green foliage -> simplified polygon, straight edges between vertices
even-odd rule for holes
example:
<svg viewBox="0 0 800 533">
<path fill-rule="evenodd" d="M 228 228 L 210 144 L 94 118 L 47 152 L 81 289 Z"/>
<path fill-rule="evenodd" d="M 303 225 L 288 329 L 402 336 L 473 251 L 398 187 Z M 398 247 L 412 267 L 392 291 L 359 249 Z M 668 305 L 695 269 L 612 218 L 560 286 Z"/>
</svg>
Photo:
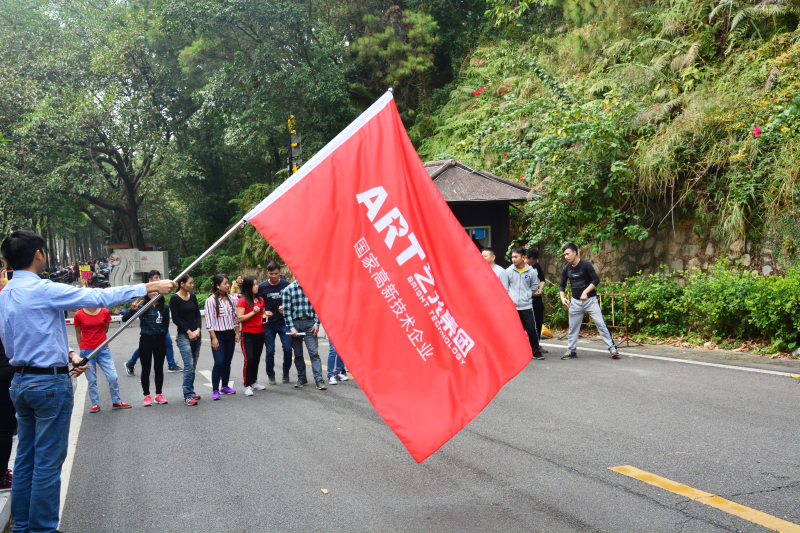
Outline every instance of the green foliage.
<svg viewBox="0 0 800 533">
<path fill-rule="evenodd" d="M 516 68 L 526 67 L 528 69 L 534 74 L 549 88 L 556 97 L 567 103 L 571 103 L 573 100 L 569 93 L 562 84 L 545 72 L 542 66 L 537 63 L 534 59 L 520 55 L 518 57 L 519 62 L 516 66 Z"/>
<path fill-rule="evenodd" d="M 196 290 L 197 291 L 202 294 L 208 294 L 212 288 L 213 282 L 213 276 L 209 276 L 204 278 L 202 284 L 198 285 L 197 278 L 195 282 Z"/>
<path fill-rule="evenodd" d="M 526 205 L 527 224 L 519 242 L 535 242 L 555 250 L 565 239 L 598 248 L 603 242 L 619 243 L 624 238 L 639 239 L 668 220 L 692 218 L 697 232 L 708 231 L 725 246 L 742 239 L 758 240 L 789 213 L 797 213 L 800 200 L 800 106 L 793 101 L 800 95 L 800 41 L 794 3 L 747 3 L 753 12 L 776 8 L 771 22 L 752 17 L 764 40 L 729 42 L 727 50 L 721 46 L 730 32 L 720 20 L 728 11 L 719 10 L 708 22 L 715 5 L 712 1 L 660 0 L 643 7 L 626 2 L 572 1 L 493 4 L 514 11 L 517 28 L 538 20 L 526 35 L 511 32 L 512 39 L 476 49 L 464 64 L 447 103 L 425 120 L 418 120 L 409 133 L 424 160 L 438 159 L 441 153 L 536 189 L 535 200 Z"/>
<path fill-rule="evenodd" d="M 198 256 L 193 255 L 185 258 L 182 263 L 181 267 L 181 271 L 183 271 L 189 268 L 192 263 L 196 260 Z"/>
<path fill-rule="evenodd" d="M 239 261 L 237 258 L 230 256 L 220 256 L 217 262 L 217 267 L 218 271 L 228 274 L 230 276 L 235 277 L 239 268 Z"/>
<path fill-rule="evenodd" d="M 795 350 L 800 344 L 800 267 L 788 270 L 785 277 L 775 276 L 755 280 L 751 293 L 746 296 L 746 305 L 750 314 L 749 321 L 757 330 L 759 334 L 771 338 L 775 349 L 780 350 Z"/>
<path fill-rule="evenodd" d="M 210 291 L 210 285 L 208 285 L 208 289 L 203 292 L 201 292 L 196 289 L 195 292 L 199 307 L 202 311 L 204 309 L 206 301 L 210 296 L 209 289 Z"/>
<path fill-rule="evenodd" d="M 356 60 L 372 71 L 376 77 L 384 82 L 387 87 L 397 87 L 399 93 L 408 92 L 407 84 L 420 88 L 427 107 L 426 73 L 433 67 L 433 49 L 437 41 L 435 34 L 438 28 L 436 23 L 430 15 L 408 10 L 394 17 L 390 12 L 387 22 L 373 15 L 365 15 L 364 20 L 366 27 L 365 35 L 361 37 L 351 47 L 351 53 L 355 54 Z M 375 26 L 385 26 L 382 32 L 375 30 Z M 408 110 L 409 116 L 413 116 L 414 110 Z"/>
<path fill-rule="evenodd" d="M 207 274 L 212 276 L 220 271 L 218 265 L 219 257 L 212 253 L 208 256 L 199 264 L 199 268 L 200 272 Z"/>
<path fill-rule="evenodd" d="M 750 338 L 753 332 L 748 317 L 747 298 L 752 292 L 756 283 L 756 276 L 747 270 L 730 268 L 722 261 L 710 268 L 708 274 L 704 274 L 698 270 L 686 277 L 686 283 L 681 296 L 681 306 L 685 312 L 689 330 L 707 334 L 716 340 L 731 336 L 737 338 Z"/>
<path fill-rule="evenodd" d="M 665 337 L 678 336 L 686 332 L 687 322 L 682 305 L 683 287 L 677 283 L 682 277 L 679 273 L 660 273 L 628 279 L 626 285 L 626 290 L 628 302 L 628 315 L 629 327 L 633 331 L 640 331 L 646 334 Z"/>
<path fill-rule="evenodd" d="M 167 34 L 182 39 L 190 35 L 194 39 L 181 51 L 180 58 L 184 75 L 197 78 L 202 87 L 194 93 L 200 105 L 191 123 L 197 128 L 205 125 L 223 129 L 224 144 L 244 151 L 250 150 L 268 159 L 272 175 L 283 167 L 286 155 L 286 122 L 290 114 L 295 116 L 298 130 L 303 135 L 304 153 L 313 154 L 357 115 L 349 99 L 342 57 L 346 54 L 345 37 L 333 26 L 337 18 L 330 16 L 330 6 L 284 0 L 265 2 L 230 2 L 219 0 L 179 0 L 158 2 Z"/>
<path fill-rule="evenodd" d="M 556 327 L 565 328 L 569 326 L 568 310 L 561 304 L 559 292 L 559 287 L 557 283 L 547 283 L 542 292 L 542 298 L 544 305 L 544 324 L 551 328 Z"/>
<path fill-rule="evenodd" d="M 517 24 L 520 18 L 533 9 L 534 2 L 527 0 L 490 0 L 489 5 L 490 9 L 485 12 L 486 17 L 493 19 L 495 26 L 513 25 Z"/>
<path fill-rule="evenodd" d="M 195 293 L 199 294 L 203 292 L 203 287 L 207 285 L 210 287 L 211 280 L 212 276 L 201 275 L 197 275 L 194 277 L 195 287 Z"/>
<path fill-rule="evenodd" d="M 741 340 L 765 338 L 771 339 L 773 350 L 792 351 L 800 345 L 800 267 L 793 267 L 783 276 L 761 277 L 735 266 L 727 265 L 723 262 L 711 267 L 707 274 L 697 270 L 691 273 L 659 273 L 631 278 L 627 282 L 628 314 L 631 330 L 662 337 L 676 337 L 694 333 L 718 341 L 727 338 L 736 338 Z"/>
<path fill-rule="evenodd" d="M 255 228 L 250 224 L 238 233 L 241 244 L 241 256 L 245 266 L 262 268 L 272 261 L 283 262 L 273 248 Z M 255 184 L 246 190 L 237 202 L 240 214 L 237 219 L 250 211 L 277 188 L 278 184 Z"/>
</svg>

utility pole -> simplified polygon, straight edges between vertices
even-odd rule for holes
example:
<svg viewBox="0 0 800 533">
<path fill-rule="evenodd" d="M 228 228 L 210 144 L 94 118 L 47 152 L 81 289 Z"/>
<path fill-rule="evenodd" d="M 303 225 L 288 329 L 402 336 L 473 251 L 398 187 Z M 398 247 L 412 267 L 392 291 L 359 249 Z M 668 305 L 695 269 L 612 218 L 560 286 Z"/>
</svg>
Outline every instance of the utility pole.
<svg viewBox="0 0 800 533">
<path fill-rule="evenodd" d="M 287 122 L 288 128 L 288 167 L 289 175 L 291 175 L 297 171 L 302 163 L 302 161 L 296 158 L 301 155 L 301 136 L 296 133 L 295 116 L 291 114 Z"/>
</svg>

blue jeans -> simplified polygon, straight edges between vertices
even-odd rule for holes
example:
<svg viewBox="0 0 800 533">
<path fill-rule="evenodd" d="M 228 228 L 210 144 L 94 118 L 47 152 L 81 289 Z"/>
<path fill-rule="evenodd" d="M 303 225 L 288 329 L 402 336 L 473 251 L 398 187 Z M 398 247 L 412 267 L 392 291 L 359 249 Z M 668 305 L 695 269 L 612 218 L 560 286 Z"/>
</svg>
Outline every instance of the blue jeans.
<svg viewBox="0 0 800 533">
<path fill-rule="evenodd" d="M 222 387 L 228 387 L 230 376 L 230 369 L 235 347 L 235 330 L 227 330 L 225 331 L 216 331 L 215 335 L 219 343 L 218 351 L 212 348 L 212 353 L 214 360 L 214 365 L 212 369 L 212 389 L 217 392 L 220 387 L 220 379 L 222 382 Z"/>
<path fill-rule="evenodd" d="M 112 403 L 116 404 L 121 402 L 119 391 L 118 378 L 113 359 L 109 347 L 105 346 L 89 363 L 89 368 L 85 373 L 88 383 L 88 391 L 92 405 L 99 405 L 99 393 L 97 383 L 97 365 L 103 372 L 108 382 Z M 86 357 L 94 350 L 90 349 L 81 349 L 80 352 L 81 357 Z"/>
<path fill-rule="evenodd" d="M 194 397 L 194 387 L 195 373 L 200 351 L 202 344 L 202 338 L 200 337 L 194 341 L 190 340 L 187 334 L 178 334 L 176 340 L 183 362 L 183 394 L 186 399 L 190 399 Z"/>
<path fill-rule="evenodd" d="M 12 485 L 11 514 L 15 523 L 13 533 L 53 533 L 59 524 L 59 514 L 62 465 L 67 455 L 69 430 L 74 401 L 73 387 L 68 374 L 36 375 L 22 373 L 14 375 L 10 389 L 10 396 L 17 412 L 19 438 Z"/>
<path fill-rule="evenodd" d="M 282 369 L 284 374 L 288 374 L 292 365 L 292 338 L 289 332 L 288 327 L 284 325 L 280 327 L 265 327 L 266 372 L 269 377 L 275 377 L 274 364 L 275 346 L 275 334 L 280 336 L 283 352 L 283 365 Z"/>
<path fill-rule="evenodd" d="M 175 366 L 174 351 L 171 335 L 168 329 L 166 336 L 166 357 L 167 363 L 169 367 Z M 130 366 L 134 366 L 139 358 L 139 349 L 137 348 L 134 352 L 130 360 L 126 364 Z"/>
<path fill-rule="evenodd" d="M 328 379 L 335 374 L 333 372 L 342 373 L 345 367 L 344 363 L 342 359 L 338 354 L 329 339 L 329 352 L 327 364 L 327 373 Z"/>
</svg>

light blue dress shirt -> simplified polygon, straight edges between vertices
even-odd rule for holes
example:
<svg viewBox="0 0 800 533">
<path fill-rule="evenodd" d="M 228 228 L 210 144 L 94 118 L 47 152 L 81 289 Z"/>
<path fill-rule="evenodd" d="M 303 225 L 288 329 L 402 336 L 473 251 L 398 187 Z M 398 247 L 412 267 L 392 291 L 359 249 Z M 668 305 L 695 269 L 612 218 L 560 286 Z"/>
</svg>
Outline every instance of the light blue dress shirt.
<svg viewBox="0 0 800 533">
<path fill-rule="evenodd" d="M 18 270 L 0 293 L 0 337 L 12 366 L 32 366 L 41 368 L 62 367 L 68 364 L 69 349 L 64 311 L 85 308 L 106 307 L 124 303 L 134 298 L 146 295 L 145 284 L 101 289 L 86 289 L 42 279 L 32 272 Z"/>
</svg>

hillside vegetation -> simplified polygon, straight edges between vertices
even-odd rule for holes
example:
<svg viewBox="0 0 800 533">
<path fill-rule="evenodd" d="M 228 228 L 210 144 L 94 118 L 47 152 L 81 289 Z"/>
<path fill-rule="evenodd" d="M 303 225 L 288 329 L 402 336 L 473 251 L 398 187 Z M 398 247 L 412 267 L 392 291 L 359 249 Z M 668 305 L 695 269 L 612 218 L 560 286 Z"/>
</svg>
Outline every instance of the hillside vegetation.
<svg viewBox="0 0 800 533">
<path fill-rule="evenodd" d="M 649 228 L 679 218 L 692 218 L 698 233 L 708 231 L 720 242 L 769 238 L 779 246 L 777 252 L 789 257 L 796 255 L 798 235 L 796 221 L 800 196 L 800 56 L 799 5 L 791 0 L 765 0 L 760 2 L 663 0 L 653 2 L 571 0 L 536 3 L 497 0 L 487 12 L 504 31 L 502 37 L 476 47 L 461 63 L 456 80 L 432 95 L 432 114 L 418 116 L 410 132 L 423 160 L 453 158 L 536 188 L 542 193 L 539 202 L 529 202 L 521 242 L 558 244 L 568 239 L 591 245 L 626 238 L 644 238 Z"/>
</svg>

